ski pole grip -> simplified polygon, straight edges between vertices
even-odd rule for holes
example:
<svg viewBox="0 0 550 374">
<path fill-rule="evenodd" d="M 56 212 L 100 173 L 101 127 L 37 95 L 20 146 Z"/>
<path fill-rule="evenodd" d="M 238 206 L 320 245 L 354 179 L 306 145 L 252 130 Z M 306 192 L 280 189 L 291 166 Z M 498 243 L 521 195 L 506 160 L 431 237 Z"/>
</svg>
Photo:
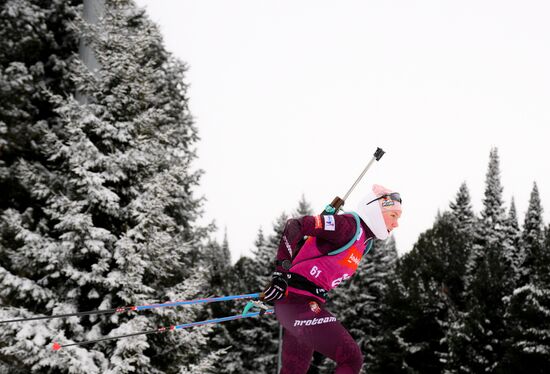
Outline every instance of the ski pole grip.
<svg viewBox="0 0 550 374">
<path fill-rule="evenodd" d="M 344 205 L 345 201 L 339 197 L 337 195 L 333 200 L 330 205 L 334 208 L 336 212 Z"/>
<path fill-rule="evenodd" d="M 327 215 L 336 214 L 340 208 L 344 205 L 345 201 L 339 197 L 337 195 L 333 200 L 325 209 L 322 213 L 322 215 Z"/>
<path fill-rule="evenodd" d="M 382 148 L 377 148 L 374 154 L 374 156 L 377 162 L 378 161 L 379 161 L 385 153 L 386 152 L 381 149 Z"/>
</svg>

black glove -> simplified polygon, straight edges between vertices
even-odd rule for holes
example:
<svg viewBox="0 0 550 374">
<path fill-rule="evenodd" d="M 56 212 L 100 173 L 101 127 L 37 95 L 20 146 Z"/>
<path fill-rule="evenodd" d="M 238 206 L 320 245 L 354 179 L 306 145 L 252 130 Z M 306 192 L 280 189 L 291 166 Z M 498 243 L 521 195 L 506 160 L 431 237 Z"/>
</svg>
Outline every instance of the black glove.
<svg viewBox="0 0 550 374">
<path fill-rule="evenodd" d="M 272 278 L 269 284 L 263 292 L 261 296 L 261 301 L 268 302 L 272 302 L 281 299 L 286 296 L 286 291 L 288 285 L 286 279 L 285 274 L 279 272 L 275 272 L 272 274 Z"/>
</svg>

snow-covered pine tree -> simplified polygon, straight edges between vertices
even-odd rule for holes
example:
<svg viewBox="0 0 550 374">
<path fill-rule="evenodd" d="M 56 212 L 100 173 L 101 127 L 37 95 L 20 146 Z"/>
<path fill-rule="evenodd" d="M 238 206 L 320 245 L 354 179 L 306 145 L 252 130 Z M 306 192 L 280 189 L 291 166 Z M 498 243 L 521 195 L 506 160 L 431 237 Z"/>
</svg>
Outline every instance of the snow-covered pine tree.
<svg viewBox="0 0 550 374">
<path fill-rule="evenodd" d="M 509 257 L 512 264 L 512 271 L 514 275 L 514 283 L 517 284 L 521 271 L 520 272 L 521 265 L 524 261 L 525 253 L 523 248 L 520 243 L 521 233 L 518 220 L 516 207 L 515 200 L 512 196 L 510 207 L 508 214 L 508 218 L 506 224 L 507 235 L 506 236 L 510 243 L 510 248 L 512 249 L 509 254 Z"/>
<path fill-rule="evenodd" d="M 398 255 L 394 236 L 385 241 L 376 241 L 370 251 L 361 262 L 357 273 L 351 280 L 348 292 L 350 296 L 343 308 L 334 310 L 339 318 L 343 318 L 343 322 L 350 333 L 357 341 L 364 356 L 364 364 L 362 372 L 369 372 L 370 365 L 375 361 L 377 354 L 376 346 L 386 332 L 382 329 L 383 311 L 383 304 L 385 299 L 389 281 L 394 278 Z"/>
<path fill-rule="evenodd" d="M 494 147 L 490 153 L 489 165 L 486 177 L 486 185 L 481 216 L 475 231 L 475 245 L 468 261 L 465 280 L 466 311 L 462 313 L 449 335 L 450 352 L 449 371 L 461 373 L 495 372 L 499 369 L 508 335 L 503 323 L 504 311 L 503 298 L 511 293 L 513 286 L 513 274 L 511 257 L 512 241 L 507 235 L 507 219 L 503 205 L 498 152 Z"/>
<path fill-rule="evenodd" d="M 248 372 L 245 366 L 250 358 L 250 352 L 244 352 L 252 343 L 245 340 L 250 336 L 245 337 L 246 331 L 254 322 L 249 320 L 240 320 L 223 325 L 224 330 L 219 330 L 211 341 L 219 348 L 225 349 L 226 353 L 216 365 L 216 373 L 225 374 L 236 374 Z M 254 283 L 256 268 L 255 260 L 246 256 L 241 256 L 233 266 L 228 269 L 228 276 L 226 280 L 226 285 L 228 289 L 228 294 L 242 294 L 258 292 L 259 290 L 250 286 Z M 223 304 L 223 311 L 219 314 L 229 315 L 241 313 L 245 304 L 241 303 Z M 265 238 L 262 230 L 260 227 L 254 244 L 256 248 L 265 246 Z"/>
<path fill-rule="evenodd" d="M 208 270 L 208 286 L 203 290 L 204 296 L 224 296 L 233 294 L 230 281 L 232 276 L 233 270 L 231 264 L 231 255 L 229 247 L 227 229 L 226 227 L 223 240 L 221 244 L 211 239 L 203 250 L 203 259 L 204 265 Z M 223 351 L 226 353 L 220 356 L 220 360 L 214 364 L 212 373 L 222 373 L 226 366 L 225 361 L 227 352 L 226 348 L 232 345 L 230 334 L 228 330 L 232 327 L 232 323 L 222 323 L 215 325 L 208 337 L 209 343 L 209 348 L 213 351 Z M 222 302 L 218 303 L 212 303 L 205 307 L 200 315 L 201 320 L 211 319 L 230 316 L 239 313 L 239 311 L 235 311 L 234 304 L 230 302 Z"/>
<path fill-rule="evenodd" d="M 380 310 L 381 318 L 379 327 L 381 334 L 372 344 L 369 350 L 373 352 L 372 358 L 366 359 L 366 363 L 363 367 L 363 372 L 378 374 L 391 374 L 414 373 L 416 372 L 407 366 L 406 358 L 410 344 L 402 338 L 404 326 L 410 321 L 409 310 L 409 302 L 408 295 L 402 282 L 398 274 L 402 259 L 398 258 L 396 264 L 396 269 L 395 273 L 389 275 L 385 281 L 387 285 L 380 304 Z"/>
<path fill-rule="evenodd" d="M 234 266 L 234 270 L 232 276 L 232 293 L 245 293 L 259 291 L 261 286 L 256 284 L 257 280 L 255 278 L 258 272 L 255 264 L 256 257 L 252 257 L 242 256 Z M 265 248 L 267 244 L 267 240 L 263 230 L 260 226 L 257 233 L 256 239 L 254 243 L 254 248 L 253 255 L 258 252 L 259 248 Z"/>
<path fill-rule="evenodd" d="M 472 207 L 470 193 L 466 183 L 464 181 L 459 188 L 459 190 L 456 195 L 455 200 L 450 203 L 450 210 L 453 215 L 456 219 L 458 224 L 456 228 L 462 235 L 469 236 L 473 235 L 473 229 L 476 222 L 476 218 Z"/>
<path fill-rule="evenodd" d="M 44 158 L 34 145 L 34 141 L 41 136 L 41 130 L 52 116 L 53 105 L 48 99 L 48 92 L 60 93 L 72 91 L 74 86 L 68 77 L 69 73 L 68 66 L 78 50 L 78 34 L 72 23 L 79 11 L 74 6 L 78 1 L 53 0 L 48 2 L 33 0 L 4 0 L 0 7 L 0 185 L 3 191 L 0 201 L 3 208 L 11 201 L 25 199 L 24 192 L 12 187 L 16 183 L 13 166 L 17 159 L 23 155 L 29 158 Z"/>
<path fill-rule="evenodd" d="M 507 373 L 521 372 L 538 373 L 546 373 L 550 358 L 550 278 L 548 270 L 550 266 L 550 251 L 545 242 L 545 235 L 543 227 L 543 211 L 537 186 L 535 182 L 532 190 L 527 211 L 524 222 L 520 243 L 524 256 L 524 260 L 520 268 L 519 284 L 511 296 L 506 299 L 508 303 L 506 317 L 507 326 L 511 332 L 507 353 L 504 360 Z"/>
<path fill-rule="evenodd" d="M 531 193 L 527 211 L 525 216 L 520 243 L 524 254 L 523 261 L 520 272 L 520 281 L 522 285 L 529 283 L 538 283 L 538 278 L 548 272 L 547 264 L 539 262 L 544 258 L 543 253 L 544 249 L 544 237 L 543 210 L 537 185 L 538 184 L 534 183 Z"/>
<path fill-rule="evenodd" d="M 545 229 L 545 233 L 544 235 L 545 239 L 544 244 L 544 248 L 541 255 L 541 259 L 540 261 L 547 264 L 546 267 L 550 266 L 550 223 Z M 544 284 L 550 285 L 550 272 L 545 272 L 547 273 L 539 274 L 539 275 L 541 282 Z M 544 278 L 543 274 L 547 275 Z"/>
<path fill-rule="evenodd" d="M 453 225 L 452 236 L 447 237 L 446 241 L 451 248 L 445 253 L 448 260 L 448 266 L 446 270 L 448 273 L 445 284 L 443 286 L 446 290 L 446 296 L 451 303 L 459 310 L 463 310 L 465 306 L 464 295 L 464 279 L 466 271 L 466 264 L 471 255 L 473 250 L 475 226 L 477 221 L 472 206 L 469 190 L 465 182 L 460 187 L 457 193 L 454 201 L 450 203 L 450 210 L 451 216 L 447 223 Z"/>
<path fill-rule="evenodd" d="M 231 253 L 229 247 L 227 228 L 226 227 L 222 243 L 220 244 L 212 240 L 205 246 L 202 258 L 204 261 L 204 266 L 208 268 L 208 277 L 209 285 L 207 293 L 210 294 L 220 296 L 228 294 L 230 291 L 228 281 L 231 271 Z M 211 308 L 215 309 L 222 304 L 212 304 Z"/>
<path fill-rule="evenodd" d="M 292 217 L 298 217 L 315 214 L 312 208 L 310 203 L 306 200 L 305 195 L 302 195 L 302 196 L 299 202 L 298 201 L 298 206 L 294 212 L 292 213 Z"/>
<path fill-rule="evenodd" d="M 102 67 L 94 75 L 75 59 L 71 65 L 54 59 L 59 70 L 70 70 L 68 87 L 76 86 L 79 92 L 87 96 L 89 104 L 77 103 L 72 89 L 55 90 L 46 85 L 50 109 L 34 124 L 32 132 L 19 132 L 24 147 L 13 146 L 9 164 L 11 179 L 7 185 L 13 197 L 2 204 L 0 284 L 2 289 L 2 319 L 53 313 L 62 313 L 196 297 L 204 283 L 204 272 L 197 264 L 201 242 L 207 230 L 194 223 L 200 212 L 201 200 L 193 196 L 193 188 L 198 184 L 200 173 L 192 170 L 191 163 L 195 159 L 194 143 L 199 139 L 188 109 L 184 79 L 185 67 L 164 49 L 159 31 L 130 0 L 106 0 L 105 17 L 95 26 L 82 24 L 88 44 Z M 193 308 L 157 310 L 149 315 L 107 315 L 11 325 L 1 330 L 2 344 L 1 353 L 14 372 L 99 373 L 182 373 L 206 370 L 210 362 L 201 360 L 206 343 L 206 332 L 199 329 L 175 333 L 147 335 L 62 350 L 55 354 L 50 352 L 52 339 L 65 343 L 152 329 L 159 326 L 194 320 L 197 315 Z M 38 31 L 48 26 L 37 24 Z M 59 8 L 64 1 L 54 1 Z"/>
<path fill-rule="evenodd" d="M 404 290 L 403 298 L 406 302 L 406 309 L 402 312 L 405 316 L 397 330 L 404 349 L 403 356 L 407 366 L 419 373 L 442 373 L 444 366 L 444 358 L 449 354 L 445 338 L 450 318 L 456 308 L 456 301 L 460 299 L 462 288 L 461 280 L 463 275 L 465 264 L 466 241 L 458 230 L 459 225 L 455 216 L 448 212 L 438 215 L 432 228 L 421 234 L 412 251 L 403 256 L 398 269 L 398 276 Z"/>
<path fill-rule="evenodd" d="M 252 349 L 249 353 L 255 352 L 255 357 L 249 355 L 250 372 L 267 373 L 276 373 L 278 357 L 279 329 L 279 325 L 274 316 L 268 316 L 270 317 L 258 319 L 251 329 L 247 330 L 245 337 L 249 343 Z M 256 246 L 253 252 L 256 269 L 253 283 L 249 286 L 260 290 L 267 285 L 275 268 L 275 262 L 276 254 L 286 223 L 289 217 L 284 211 L 276 220 L 273 225 L 273 233 L 268 236 L 263 246 Z"/>
<path fill-rule="evenodd" d="M 485 184 L 485 191 L 483 201 L 483 209 L 481 212 L 481 218 L 476 228 L 476 242 L 478 249 L 483 248 L 489 248 L 493 245 L 502 243 L 505 237 L 505 232 L 504 230 L 506 218 L 505 210 L 502 195 L 503 189 L 500 178 L 500 163 L 497 149 L 493 148 L 490 153 L 488 167 Z"/>
<path fill-rule="evenodd" d="M 398 278 L 391 283 L 386 298 L 388 305 L 383 307 L 394 309 L 384 312 L 382 322 L 388 332 L 383 334 L 380 344 L 375 344 L 376 353 L 373 358 L 374 364 L 371 368 L 376 372 L 395 371 L 400 357 L 403 361 L 402 366 L 416 372 L 429 373 L 439 373 L 443 371 L 448 357 L 448 348 L 446 338 L 448 328 L 455 318 L 457 311 L 463 307 L 464 276 L 466 263 L 473 244 L 473 230 L 475 219 L 467 186 L 464 182 L 460 187 L 455 200 L 450 203 L 451 212 L 438 213 L 433 227 L 420 236 L 412 251 L 408 253 L 399 261 Z M 378 346 L 383 347 L 385 351 L 395 350 L 391 353 L 382 351 Z M 401 292 L 401 297 L 394 297 Z M 391 363 L 386 365 L 385 360 Z"/>
<path fill-rule="evenodd" d="M 446 318 L 439 320 L 445 336 L 441 341 L 443 349 L 438 355 L 444 372 L 448 372 L 452 354 L 449 343 L 455 330 L 459 326 L 461 313 L 465 312 L 466 306 L 465 285 L 466 265 L 473 252 L 474 236 L 477 219 L 472 208 L 470 193 L 467 185 L 463 181 L 456 195 L 455 200 L 450 203 L 450 215 L 447 223 L 451 225 L 447 231 L 451 235 L 445 236 L 447 264 L 445 273 L 449 272 L 442 281 L 440 290 L 443 302 L 446 306 Z"/>
<path fill-rule="evenodd" d="M 228 348 L 228 354 L 223 358 L 218 373 L 229 373 L 233 374 L 249 372 L 266 373 L 276 373 L 277 367 L 278 325 L 274 316 L 262 316 L 264 317 L 253 318 L 236 321 L 227 326 L 228 336 L 225 343 Z M 274 262 L 277 247 L 288 217 L 283 212 L 273 225 L 275 234 L 265 237 L 262 227 L 259 229 L 252 253 L 253 257 L 241 257 L 233 267 L 230 279 L 232 292 L 236 294 L 259 292 L 267 285 L 270 276 L 275 267 Z M 233 314 L 242 312 L 244 305 L 240 304 L 232 309 Z"/>
<path fill-rule="evenodd" d="M 46 126 L 52 115 L 53 106 L 48 97 L 48 92 L 60 93 L 74 90 L 74 85 L 68 78 L 69 72 L 67 67 L 78 49 L 78 35 L 71 22 L 77 15 L 77 10 L 71 2 L 60 0 L 46 2 L 27 0 L 2 1 L 0 9 L 0 187 L 2 191 L 0 198 L 0 207 L 3 211 L 10 205 L 27 199 L 24 190 L 17 188 L 15 165 L 20 157 L 43 159 L 43 155 L 34 145 L 35 140 L 40 138 L 42 128 Z"/>
<path fill-rule="evenodd" d="M 74 91 L 74 86 L 70 79 L 68 66 L 78 50 L 78 32 L 71 24 L 78 14 L 74 1 L 53 0 L 48 2 L 27 0 L 2 1 L 0 8 L 0 189 L 2 193 L 0 197 L 0 306 L 0 321 L 18 314 L 20 309 L 33 311 L 53 305 L 53 293 L 37 282 L 42 277 L 36 274 L 36 261 L 27 257 L 40 258 L 40 247 L 32 244 L 34 232 L 44 229 L 47 223 L 40 219 L 40 204 L 29 187 L 20 180 L 21 165 L 28 161 L 40 164 L 47 160 L 39 145 L 43 129 L 51 125 L 55 105 L 48 100 L 51 92 L 58 94 Z M 51 356 L 48 350 L 41 349 L 48 341 L 49 332 L 46 327 L 30 324 L 3 326 L 0 344 L 0 372 L 19 373 L 29 373 L 33 363 Z M 82 353 L 78 358 L 80 362 L 69 356 L 58 357 L 58 367 L 66 366 L 90 365 L 90 373 L 101 359 L 94 354 Z M 25 346 L 13 346 L 16 329 L 21 340 L 29 339 L 30 343 Z M 10 333 L 9 339 L 2 335 Z M 34 370 L 47 370 L 39 367 Z"/>
</svg>

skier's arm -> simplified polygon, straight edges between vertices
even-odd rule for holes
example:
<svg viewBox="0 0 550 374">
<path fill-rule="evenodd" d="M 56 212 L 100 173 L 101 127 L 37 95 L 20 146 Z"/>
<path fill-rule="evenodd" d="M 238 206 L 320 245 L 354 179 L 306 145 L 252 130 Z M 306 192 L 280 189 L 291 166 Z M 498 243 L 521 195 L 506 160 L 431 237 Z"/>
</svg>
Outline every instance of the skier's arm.
<svg viewBox="0 0 550 374">
<path fill-rule="evenodd" d="M 298 250 L 297 245 L 305 236 L 312 236 L 330 243 L 334 245 L 334 249 L 344 245 L 355 235 L 357 226 L 356 222 L 353 216 L 345 215 L 321 215 L 317 216 L 304 216 L 300 218 L 289 219 L 286 224 L 278 249 L 277 256 L 277 271 L 284 271 L 280 264 L 285 260 L 292 260 L 295 256 Z"/>
</svg>

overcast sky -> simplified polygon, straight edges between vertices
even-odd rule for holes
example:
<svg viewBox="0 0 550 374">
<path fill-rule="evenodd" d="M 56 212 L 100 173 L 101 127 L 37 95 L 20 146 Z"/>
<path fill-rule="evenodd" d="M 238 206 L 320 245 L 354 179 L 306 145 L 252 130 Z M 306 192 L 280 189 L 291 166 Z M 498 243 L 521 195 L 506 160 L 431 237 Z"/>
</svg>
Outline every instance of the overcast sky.
<svg viewBox="0 0 550 374">
<path fill-rule="evenodd" d="M 373 166 L 344 205 L 351 210 L 375 182 L 402 193 L 404 211 L 395 235 L 400 254 L 411 250 L 419 234 L 431 227 L 438 211 L 446 210 L 464 180 L 468 184 L 476 214 L 481 210 L 490 149 L 498 146 L 506 208 L 514 196 L 521 224 L 535 180 L 538 185 L 548 224 L 550 213 L 550 1 L 465 0 L 459 1 L 432 0 L 358 1 L 286 0 L 137 0 L 161 29 L 167 49 L 188 65 L 190 107 L 201 136 L 196 167 L 206 171 L 197 193 L 206 197 L 205 221 L 215 220 L 220 230 L 215 236 L 221 240 L 226 226 L 233 259 L 249 254 L 260 226 L 269 235 L 274 221 L 283 211 L 292 212 L 303 194 L 318 212 L 337 195 L 343 197 L 379 146 L 388 153 Z"/>
</svg>

